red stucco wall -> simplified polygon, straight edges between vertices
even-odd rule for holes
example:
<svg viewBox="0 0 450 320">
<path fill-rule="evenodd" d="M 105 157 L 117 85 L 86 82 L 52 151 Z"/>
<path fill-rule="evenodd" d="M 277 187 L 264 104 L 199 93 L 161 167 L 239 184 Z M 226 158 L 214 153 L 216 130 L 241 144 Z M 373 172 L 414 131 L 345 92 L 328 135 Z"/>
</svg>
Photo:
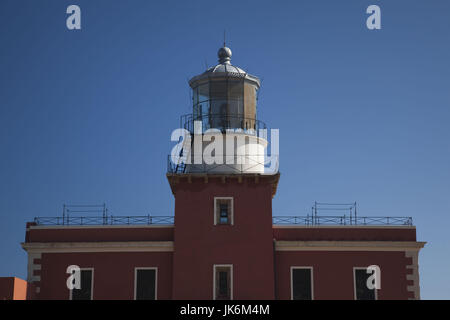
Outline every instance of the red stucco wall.
<svg viewBox="0 0 450 320">
<path fill-rule="evenodd" d="M 30 228 L 26 234 L 26 242 L 79 242 L 102 241 L 173 241 L 173 227 L 167 227 L 155 225 L 149 225 L 151 226 L 109 227 L 92 227 L 88 226 L 80 227 L 69 227 L 59 226 L 56 228 L 52 227 L 36 228 Z"/>
<path fill-rule="evenodd" d="M 213 299 L 213 264 L 232 264 L 234 278 L 233 285 L 234 299 L 274 299 L 274 291 L 272 221 L 272 189 L 271 185 L 262 181 L 256 182 L 252 179 L 244 180 L 240 184 L 237 179 L 229 180 L 224 183 L 218 179 L 210 179 L 207 183 L 202 179 L 193 179 L 192 183 L 181 182 L 176 186 L 175 195 L 175 231 L 174 236 L 175 242 L 173 288 L 173 298 L 178 299 Z M 214 197 L 234 197 L 234 226 L 214 226 Z"/>
<path fill-rule="evenodd" d="M 343 226 L 333 227 L 316 227 L 312 226 L 304 227 L 282 227 L 276 226 L 273 230 L 273 235 L 276 240 L 281 241 L 416 241 L 416 231 L 415 227 L 394 227 L 390 226 L 380 227 Z"/>
<path fill-rule="evenodd" d="M 379 265 L 381 272 L 381 288 L 378 292 L 378 299 L 406 299 L 413 296 L 407 292 L 406 266 L 411 264 L 411 259 L 405 257 L 405 252 L 380 252 L 370 251 L 366 252 L 324 251 L 277 251 L 275 259 L 276 263 L 276 271 L 277 275 L 276 279 L 277 295 L 277 299 L 291 299 L 290 274 L 290 266 L 313 266 L 313 273 L 314 299 L 354 299 L 353 276 L 353 267 L 367 267 L 370 265 Z"/>
<path fill-rule="evenodd" d="M 41 275 L 39 299 L 60 299 L 67 300 L 69 297 L 69 291 L 66 286 L 66 280 L 69 275 L 65 272 L 69 265 L 77 265 L 82 268 L 94 267 L 94 299 L 134 299 L 134 267 L 158 267 L 157 292 L 157 299 L 171 299 L 172 277 L 172 252 L 131 252 L 127 253 L 123 252 L 95 252 L 93 253 L 43 253 L 41 261 L 42 265 L 42 270 L 37 273 Z"/>
</svg>

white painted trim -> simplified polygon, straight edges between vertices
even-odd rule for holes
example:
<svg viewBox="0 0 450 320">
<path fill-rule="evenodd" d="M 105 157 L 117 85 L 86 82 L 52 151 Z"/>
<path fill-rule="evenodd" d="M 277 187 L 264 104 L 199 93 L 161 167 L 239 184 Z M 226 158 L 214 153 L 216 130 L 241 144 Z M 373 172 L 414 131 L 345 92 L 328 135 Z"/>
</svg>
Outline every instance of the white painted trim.
<svg viewBox="0 0 450 320">
<path fill-rule="evenodd" d="M 415 300 L 420 300 L 420 288 L 418 258 L 418 252 L 416 251 L 406 251 L 405 253 L 405 257 L 408 258 L 412 258 L 412 264 L 406 266 L 406 269 L 412 269 L 412 274 L 407 274 L 406 277 L 407 280 L 411 280 L 413 281 L 413 285 L 411 286 L 407 286 L 407 291 L 409 292 L 413 292 L 414 294 L 414 298 L 409 298 Z"/>
<path fill-rule="evenodd" d="M 354 296 L 354 300 L 357 300 L 356 285 L 356 270 L 363 270 L 367 271 L 367 267 L 353 267 L 353 282 Z M 378 289 L 375 289 L 375 300 L 378 300 Z"/>
<path fill-rule="evenodd" d="M 157 225 L 53 225 L 49 226 L 45 225 L 31 226 L 26 230 L 55 229 L 125 229 L 148 228 L 174 228 L 174 224 L 159 224 Z"/>
<path fill-rule="evenodd" d="M 136 300 L 137 281 L 137 271 L 140 270 L 155 270 L 155 300 L 157 300 L 157 296 L 158 280 L 158 267 L 135 267 L 134 270 L 134 300 Z"/>
<path fill-rule="evenodd" d="M 174 245 L 173 241 L 130 241 L 128 242 L 57 242 L 41 243 L 37 242 L 21 243 L 22 247 L 29 253 L 62 253 L 85 252 L 172 252 L 174 249 Z"/>
<path fill-rule="evenodd" d="M 327 228 L 334 229 L 403 229 L 411 229 L 415 230 L 417 228 L 414 226 L 403 226 L 399 225 L 397 226 L 389 225 L 385 226 L 363 225 L 305 225 L 289 224 L 285 224 L 281 225 L 273 224 L 273 228 L 280 229 L 329 229 Z"/>
<path fill-rule="evenodd" d="M 92 267 L 88 267 L 84 268 L 80 268 L 80 278 L 81 276 L 81 271 L 86 270 L 90 270 L 92 275 L 91 278 L 91 295 L 90 293 L 91 299 L 89 300 L 94 300 L 93 293 L 94 295 L 94 268 Z M 74 290 L 69 289 L 69 300 L 72 300 L 72 291 Z M 80 280 L 81 282 L 81 279 Z"/>
<path fill-rule="evenodd" d="M 41 270 L 41 264 L 36 264 L 34 263 L 34 259 L 42 259 L 42 253 L 28 252 L 28 258 L 27 277 L 27 281 L 32 283 L 39 282 L 40 280 L 40 276 L 38 275 L 34 276 L 34 270 Z"/>
<path fill-rule="evenodd" d="M 290 282 L 291 300 L 293 300 L 293 270 L 296 269 L 307 269 L 311 270 L 311 300 L 314 300 L 314 270 L 313 266 L 291 266 L 290 269 Z"/>
<path fill-rule="evenodd" d="M 213 300 L 216 300 L 216 268 L 219 267 L 229 267 L 230 269 L 231 274 L 230 277 L 230 300 L 233 300 L 233 281 L 234 283 L 233 276 L 233 264 L 214 264 L 213 267 Z"/>
<path fill-rule="evenodd" d="M 427 242 L 404 241 L 275 241 L 275 247 L 276 251 L 419 251 Z"/>
<path fill-rule="evenodd" d="M 230 216 L 231 222 L 229 225 L 234 225 L 234 198 L 232 197 L 214 197 L 214 225 L 220 225 L 217 221 L 217 213 L 216 215 L 217 209 L 217 200 L 231 200 L 231 212 Z"/>
</svg>

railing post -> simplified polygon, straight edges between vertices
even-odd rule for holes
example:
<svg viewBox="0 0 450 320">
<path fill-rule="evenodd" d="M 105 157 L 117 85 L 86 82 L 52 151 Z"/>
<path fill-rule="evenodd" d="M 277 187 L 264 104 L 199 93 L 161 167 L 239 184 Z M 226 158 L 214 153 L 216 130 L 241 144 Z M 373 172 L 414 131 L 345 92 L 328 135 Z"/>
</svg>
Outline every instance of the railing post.
<svg viewBox="0 0 450 320">
<path fill-rule="evenodd" d="M 63 206 L 63 224 L 64 226 L 65 213 L 66 209 L 66 205 L 64 203 Z"/>
</svg>

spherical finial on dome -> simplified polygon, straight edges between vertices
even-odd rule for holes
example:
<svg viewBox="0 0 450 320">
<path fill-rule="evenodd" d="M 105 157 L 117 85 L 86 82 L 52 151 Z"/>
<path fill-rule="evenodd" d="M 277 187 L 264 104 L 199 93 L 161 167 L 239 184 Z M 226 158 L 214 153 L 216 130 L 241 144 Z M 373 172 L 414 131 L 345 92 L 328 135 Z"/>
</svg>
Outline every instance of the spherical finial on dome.
<svg viewBox="0 0 450 320">
<path fill-rule="evenodd" d="M 223 46 L 225 47 L 220 48 L 218 52 L 219 62 L 219 63 L 224 64 L 230 64 L 232 53 L 230 49 L 230 48 Z"/>
</svg>

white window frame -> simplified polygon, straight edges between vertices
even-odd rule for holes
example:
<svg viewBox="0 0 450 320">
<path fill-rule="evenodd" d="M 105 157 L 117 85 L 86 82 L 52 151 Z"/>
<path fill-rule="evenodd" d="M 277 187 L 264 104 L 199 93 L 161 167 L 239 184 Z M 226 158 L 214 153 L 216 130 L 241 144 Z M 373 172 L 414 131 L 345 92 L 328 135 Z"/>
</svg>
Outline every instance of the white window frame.
<svg viewBox="0 0 450 320">
<path fill-rule="evenodd" d="M 291 296 L 291 300 L 293 300 L 293 270 L 298 269 L 307 269 L 311 270 L 311 300 L 314 300 L 314 270 L 313 266 L 291 266 L 290 269 L 290 286 Z"/>
<path fill-rule="evenodd" d="M 91 299 L 89 300 L 94 300 L 93 293 L 94 295 L 94 268 L 92 267 L 88 267 L 84 268 L 80 268 L 80 283 L 81 281 L 81 271 L 83 271 L 90 270 L 92 275 L 91 278 L 91 295 L 90 293 Z M 72 300 L 72 293 L 73 289 L 69 289 L 69 300 Z"/>
<path fill-rule="evenodd" d="M 232 197 L 214 197 L 214 225 L 221 225 L 217 220 L 217 200 L 231 200 L 231 205 L 230 220 L 231 220 L 229 224 L 225 224 L 228 225 L 234 225 L 234 198 Z"/>
<path fill-rule="evenodd" d="M 135 267 L 134 270 L 134 300 L 136 300 L 137 288 L 137 271 L 140 270 L 155 270 L 155 300 L 157 300 L 157 295 L 158 289 L 157 291 L 158 285 L 158 267 Z"/>
<path fill-rule="evenodd" d="M 214 264 L 213 267 L 213 300 L 216 300 L 216 268 L 225 267 L 229 267 L 230 269 L 230 293 L 230 300 L 233 300 L 233 264 Z"/>
<path fill-rule="evenodd" d="M 354 300 L 357 300 L 356 280 L 356 270 L 363 270 L 367 271 L 367 267 L 353 267 L 353 282 L 354 296 Z M 378 289 L 375 288 L 375 300 L 378 300 Z"/>
</svg>

